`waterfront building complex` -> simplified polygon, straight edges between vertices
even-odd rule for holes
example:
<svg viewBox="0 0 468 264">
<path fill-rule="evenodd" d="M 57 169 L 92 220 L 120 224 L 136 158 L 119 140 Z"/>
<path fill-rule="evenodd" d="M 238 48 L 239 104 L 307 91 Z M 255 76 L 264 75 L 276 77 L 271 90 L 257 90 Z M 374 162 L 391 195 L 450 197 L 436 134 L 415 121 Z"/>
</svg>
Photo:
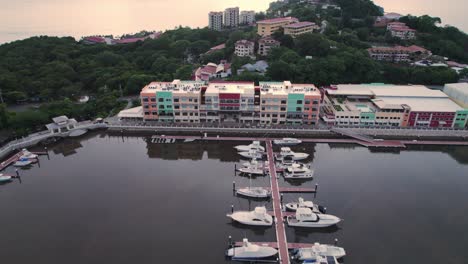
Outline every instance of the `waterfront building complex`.
<svg viewBox="0 0 468 264">
<path fill-rule="evenodd" d="M 209 28 L 213 30 L 220 31 L 222 30 L 223 26 L 223 12 L 210 12 L 209 15 Z"/>
<path fill-rule="evenodd" d="M 246 25 L 250 25 L 254 23 L 255 21 L 255 11 L 241 11 L 240 14 L 240 24 Z"/>
<path fill-rule="evenodd" d="M 254 55 L 255 43 L 247 40 L 240 40 L 235 43 L 235 49 L 234 54 L 239 57 L 253 57 Z"/>
<path fill-rule="evenodd" d="M 212 81 L 212 82 L 175 80 L 171 82 L 153 82 L 143 88 L 141 98 L 144 121 L 195 123 L 202 122 L 234 122 L 241 123 L 318 125 L 320 117 L 328 126 L 398 127 L 451 128 L 466 128 L 468 123 L 468 84 L 447 84 L 445 89 L 447 94 L 439 90 L 435 90 L 419 85 L 351 84 L 335 85 L 319 90 L 312 84 L 293 84 L 289 81 L 277 82 L 260 82 L 258 86 L 251 82 Z"/>
<path fill-rule="evenodd" d="M 232 7 L 234 8 L 229 8 L 225 9 L 224 14 L 224 26 L 229 28 L 233 28 L 238 27 L 239 23 L 239 7 Z"/>
<path fill-rule="evenodd" d="M 276 47 L 278 47 L 280 46 L 280 42 L 274 39 L 270 36 L 267 36 L 262 38 L 257 42 L 259 43 L 258 54 L 262 56 L 267 56 L 270 52 L 270 50 Z"/>
<path fill-rule="evenodd" d="M 261 36 L 269 36 L 282 28 L 287 25 L 299 22 L 298 18 L 292 17 L 282 17 L 280 18 L 276 18 L 259 21 L 257 23 L 258 29 L 258 34 Z"/>
<path fill-rule="evenodd" d="M 153 82 L 143 88 L 141 92 L 141 99 L 144 120 L 153 120 L 163 122 L 183 122 L 187 123 L 208 122 L 230 122 L 272 124 L 306 124 L 313 125 L 317 124 L 319 117 L 321 93 L 313 84 L 293 84 L 287 81 L 283 82 L 262 82 L 257 86 L 252 82 L 231 82 L 215 81 L 208 83 L 203 82 L 174 80 L 173 82 Z"/>
<path fill-rule="evenodd" d="M 283 26 L 285 35 L 289 35 L 293 37 L 296 37 L 303 34 L 307 33 L 311 33 L 315 30 L 321 28 L 312 22 L 304 21 L 305 22 L 301 22 L 290 24 Z"/>
<path fill-rule="evenodd" d="M 448 95 L 439 90 L 433 90 L 424 86 L 416 85 L 411 86 L 395 85 L 373 84 L 365 84 L 361 85 L 337 85 L 325 90 L 324 101 L 322 105 L 321 118 L 330 125 L 371 126 L 420 127 L 464 128 L 467 124 L 468 118 L 468 110 L 462 107 L 450 99 Z"/>
</svg>

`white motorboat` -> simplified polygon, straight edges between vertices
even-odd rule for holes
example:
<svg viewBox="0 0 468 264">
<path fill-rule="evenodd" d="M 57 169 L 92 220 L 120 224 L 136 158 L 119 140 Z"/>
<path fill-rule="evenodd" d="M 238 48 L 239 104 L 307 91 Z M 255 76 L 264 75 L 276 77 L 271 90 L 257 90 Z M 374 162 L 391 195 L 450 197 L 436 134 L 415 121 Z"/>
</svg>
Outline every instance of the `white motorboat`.
<svg viewBox="0 0 468 264">
<path fill-rule="evenodd" d="M 297 250 L 294 256 L 297 259 L 302 261 L 307 260 L 313 260 L 317 258 L 317 256 L 330 257 L 334 257 L 338 259 L 343 258 L 346 254 L 344 248 L 339 247 L 331 245 L 322 244 L 316 243 L 314 243 L 311 247 L 305 248 L 301 248 Z"/>
<path fill-rule="evenodd" d="M 336 257 L 330 256 L 322 256 L 318 255 L 314 258 L 316 259 L 306 260 L 301 263 L 303 264 L 339 264 L 339 263 Z"/>
<path fill-rule="evenodd" d="M 282 138 L 284 139 L 273 140 L 273 142 L 275 145 L 290 146 L 301 144 L 302 142 L 301 140 L 293 138 Z"/>
<path fill-rule="evenodd" d="M 286 168 L 284 174 L 285 179 L 308 179 L 313 178 L 314 172 L 314 171 L 310 169 L 304 164 L 295 163 Z"/>
<path fill-rule="evenodd" d="M 280 153 L 278 154 L 276 154 L 276 159 L 280 161 L 283 161 L 285 157 L 289 157 L 293 159 L 294 160 L 301 160 L 305 159 L 309 157 L 309 154 L 305 153 L 299 153 L 294 152 L 288 147 L 282 147 Z"/>
<path fill-rule="evenodd" d="M 227 256 L 232 258 L 232 260 L 243 261 L 251 261 L 268 258 L 274 256 L 278 253 L 277 249 L 271 247 L 265 246 L 255 245 L 249 242 L 245 237 L 243 240 L 243 245 L 240 247 L 234 247 L 227 250 L 226 253 Z"/>
<path fill-rule="evenodd" d="M 261 152 L 255 150 L 251 150 L 249 151 L 239 152 L 238 154 L 246 158 L 253 159 L 262 159 L 264 154 Z"/>
<path fill-rule="evenodd" d="M 263 165 L 264 164 L 260 164 L 255 160 L 253 159 L 252 161 L 248 163 L 243 163 L 244 167 L 237 169 L 239 172 L 247 174 L 256 175 L 265 175 L 265 171 Z"/>
<path fill-rule="evenodd" d="M 37 159 L 38 157 L 38 155 L 32 153 L 26 149 L 22 149 L 23 156 L 22 154 L 21 158 L 32 159 Z"/>
<path fill-rule="evenodd" d="M 299 208 L 310 208 L 314 214 L 315 213 L 319 214 L 321 213 L 325 213 L 325 209 L 322 207 L 316 204 L 311 201 L 306 201 L 301 197 L 300 196 L 297 202 L 292 202 L 288 203 L 285 205 L 286 209 L 291 211 L 295 211 Z"/>
<path fill-rule="evenodd" d="M 335 225 L 339 223 L 341 219 L 335 216 L 326 214 L 320 214 L 315 213 L 309 208 L 298 208 L 295 215 L 287 216 L 287 222 L 289 226 L 296 227 L 303 227 L 314 228 L 327 227 Z"/>
<path fill-rule="evenodd" d="M 229 217 L 238 222 L 242 224 L 248 225 L 259 226 L 271 226 L 273 223 L 273 217 L 267 213 L 267 211 L 265 207 L 256 207 L 254 211 L 240 211 L 234 212 L 231 214 L 227 214 L 227 217 Z"/>
<path fill-rule="evenodd" d="M 237 189 L 236 193 L 243 196 L 254 198 L 267 198 L 271 195 L 271 191 L 269 189 L 261 187 L 247 187 L 243 188 Z"/>
<path fill-rule="evenodd" d="M 12 180 L 12 177 L 10 176 L 5 175 L 1 174 L 0 175 L 0 183 L 3 183 L 8 182 Z"/>
<path fill-rule="evenodd" d="M 253 141 L 253 143 L 249 145 L 239 145 L 234 147 L 237 151 L 246 152 L 250 151 L 251 150 L 259 151 L 264 152 L 265 150 L 265 149 L 262 145 L 261 147 L 260 141 Z"/>
<path fill-rule="evenodd" d="M 23 167 L 28 166 L 33 163 L 32 162 L 30 159 L 26 158 L 20 158 L 20 160 L 16 161 L 14 164 L 14 166 L 19 167 Z"/>
</svg>

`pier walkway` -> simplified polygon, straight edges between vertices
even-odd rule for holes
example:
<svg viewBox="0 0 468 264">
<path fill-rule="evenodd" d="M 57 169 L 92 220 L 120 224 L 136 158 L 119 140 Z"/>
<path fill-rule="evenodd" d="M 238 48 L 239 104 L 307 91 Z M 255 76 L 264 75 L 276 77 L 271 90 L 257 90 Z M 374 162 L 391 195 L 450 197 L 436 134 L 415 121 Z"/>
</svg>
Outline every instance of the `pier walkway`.
<svg viewBox="0 0 468 264">
<path fill-rule="evenodd" d="M 285 230 L 284 219 L 283 212 L 281 206 L 280 194 L 277 176 L 276 169 L 275 161 L 273 153 L 272 141 L 270 140 L 266 142 L 267 155 L 270 169 L 270 181 L 272 193 L 272 197 L 273 209 L 275 220 L 275 225 L 277 241 L 277 245 L 279 253 L 279 264 L 285 263 L 290 264 L 287 240 Z"/>
</svg>

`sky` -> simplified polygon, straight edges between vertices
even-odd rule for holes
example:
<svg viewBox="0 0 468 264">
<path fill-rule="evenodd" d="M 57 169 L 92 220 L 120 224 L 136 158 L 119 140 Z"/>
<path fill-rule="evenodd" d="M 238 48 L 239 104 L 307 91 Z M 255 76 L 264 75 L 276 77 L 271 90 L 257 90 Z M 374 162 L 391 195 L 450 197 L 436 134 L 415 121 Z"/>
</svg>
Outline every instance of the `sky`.
<svg viewBox="0 0 468 264">
<path fill-rule="evenodd" d="M 125 33 L 133 33 L 142 30 L 161 30 L 170 29 L 180 25 L 195 27 L 203 27 L 207 25 L 207 12 L 212 11 L 220 11 L 232 6 L 238 6 L 243 10 L 264 11 L 272 0 L 133 0 L 0 0 L 0 43 L 16 40 L 38 35 L 71 36 L 78 38 L 89 35 L 106 34 L 119 35 Z M 439 1 L 417 0 L 375 0 L 376 4 L 384 7 L 386 11 L 398 12 L 402 14 L 410 13 L 415 15 L 428 14 L 441 17 L 444 22 L 458 27 L 468 33 L 468 20 L 464 13 L 468 8 L 468 0 L 451 0 Z"/>
</svg>

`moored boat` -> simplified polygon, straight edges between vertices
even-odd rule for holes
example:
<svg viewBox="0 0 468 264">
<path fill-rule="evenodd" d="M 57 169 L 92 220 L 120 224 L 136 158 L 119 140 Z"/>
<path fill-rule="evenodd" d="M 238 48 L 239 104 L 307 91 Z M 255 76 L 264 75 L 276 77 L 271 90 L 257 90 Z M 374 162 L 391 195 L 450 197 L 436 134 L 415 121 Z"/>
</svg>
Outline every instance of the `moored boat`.
<svg viewBox="0 0 468 264">
<path fill-rule="evenodd" d="M 259 260 L 267 258 L 274 256 L 278 253 L 277 249 L 271 247 L 265 246 L 256 245 L 249 242 L 245 237 L 243 240 L 243 245 L 239 247 L 235 247 L 231 248 L 226 251 L 226 256 L 231 257 L 232 260 L 243 261 L 252 261 Z"/>
<path fill-rule="evenodd" d="M 286 179 L 309 179 L 313 178 L 314 172 L 314 171 L 310 169 L 304 164 L 295 163 L 290 166 L 287 167 L 284 173 L 285 180 Z"/>
<path fill-rule="evenodd" d="M 297 202 L 292 202 L 288 203 L 285 205 L 286 209 L 291 211 L 295 211 L 299 208 L 309 208 L 315 213 L 325 213 L 325 208 L 316 204 L 311 201 L 306 201 L 301 197 L 300 196 Z"/>
<path fill-rule="evenodd" d="M 298 208 L 295 215 L 287 216 L 287 222 L 289 226 L 296 227 L 319 228 L 332 226 L 337 224 L 342 220 L 336 216 L 325 214 L 319 214 L 315 213 L 309 208 Z"/>
<path fill-rule="evenodd" d="M 288 147 L 282 147 L 280 153 L 276 154 L 275 156 L 278 161 L 282 161 L 287 157 L 291 158 L 293 160 L 301 160 L 305 159 L 309 157 L 309 154 L 305 153 L 294 152 Z"/>
<path fill-rule="evenodd" d="M 8 182 L 12 180 L 12 177 L 7 175 L 0 174 L 0 183 L 3 183 Z"/>
<path fill-rule="evenodd" d="M 20 158 L 20 160 L 16 161 L 14 164 L 14 166 L 19 167 L 23 167 L 31 165 L 33 162 L 33 161 L 27 158 Z"/>
<path fill-rule="evenodd" d="M 297 249 L 295 252 L 294 257 L 295 258 L 302 261 L 307 260 L 312 260 L 316 259 L 317 256 L 330 257 L 334 257 L 338 259 L 343 258 L 346 254 L 344 248 L 331 245 L 322 244 L 318 243 L 314 243 L 311 247 Z"/>
<path fill-rule="evenodd" d="M 301 140 L 293 138 L 285 138 L 281 139 L 273 140 L 273 142 L 275 145 L 290 146 L 301 144 L 302 142 Z"/>
<path fill-rule="evenodd" d="M 237 189 L 236 193 L 243 196 L 254 198 L 266 198 L 270 197 L 271 193 L 271 192 L 269 189 L 261 187 L 244 187 L 246 188 L 241 188 Z"/>
<path fill-rule="evenodd" d="M 328 257 L 318 255 L 314 258 L 316 259 L 306 260 L 301 263 L 304 264 L 339 264 L 339 263 L 336 257 L 330 256 L 326 256 Z"/>
<path fill-rule="evenodd" d="M 251 159 L 262 159 L 264 154 L 265 153 L 253 150 L 249 150 L 251 151 L 238 152 L 240 153 L 237 153 L 243 157 Z"/>
<path fill-rule="evenodd" d="M 257 207 L 252 211 L 240 211 L 234 212 L 231 214 L 227 214 L 227 217 L 229 217 L 235 221 L 239 222 L 239 223 L 247 225 L 260 226 L 271 226 L 273 223 L 273 217 L 267 213 L 267 211 L 265 207 Z"/>
<path fill-rule="evenodd" d="M 37 159 L 38 157 L 39 156 L 31 152 L 26 149 L 22 149 L 23 156 L 22 154 L 21 158 L 30 159 Z"/>
<path fill-rule="evenodd" d="M 250 151 L 251 150 L 259 151 L 264 152 L 265 150 L 265 149 L 262 145 L 261 147 L 260 141 L 253 141 L 253 143 L 248 145 L 239 145 L 234 147 L 237 151 L 246 152 Z"/>
<path fill-rule="evenodd" d="M 254 158 L 251 162 L 242 164 L 245 166 L 238 169 L 237 170 L 242 173 L 254 175 L 265 175 L 265 170 L 262 163 L 258 163 Z"/>
</svg>

